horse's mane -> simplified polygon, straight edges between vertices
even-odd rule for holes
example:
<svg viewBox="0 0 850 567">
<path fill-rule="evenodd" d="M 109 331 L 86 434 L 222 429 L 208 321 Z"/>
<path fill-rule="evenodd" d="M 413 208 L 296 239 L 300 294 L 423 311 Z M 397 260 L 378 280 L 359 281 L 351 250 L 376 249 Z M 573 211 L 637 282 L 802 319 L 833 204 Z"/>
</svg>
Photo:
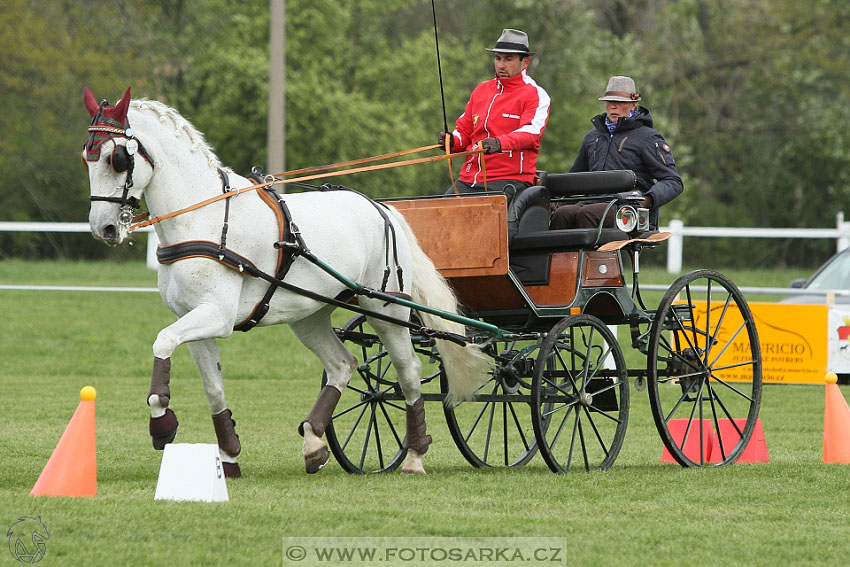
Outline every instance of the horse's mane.
<svg viewBox="0 0 850 567">
<path fill-rule="evenodd" d="M 201 151 L 206 158 L 210 166 L 224 168 L 216 154 L 201 132 L 175 109 L 159 101 L 146 99 L 133 99 L 130 103 L 130 108 L 139 111 L 152 111 L 158 115 L 160 123 L 170 120 L 174 127 L 174 136 L 178 138 L 182 135 L 186 134 L 190 142 L 190 152 Z"/>
</svg>

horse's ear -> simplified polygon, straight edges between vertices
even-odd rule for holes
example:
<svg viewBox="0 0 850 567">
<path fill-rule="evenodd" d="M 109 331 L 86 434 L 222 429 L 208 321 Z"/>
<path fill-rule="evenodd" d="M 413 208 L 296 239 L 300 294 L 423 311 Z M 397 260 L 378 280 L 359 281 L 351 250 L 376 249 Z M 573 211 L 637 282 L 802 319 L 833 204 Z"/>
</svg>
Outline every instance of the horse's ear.
<svg viewBox="0 0 850 567">
<path fill-rule="evenodd" d="M 131 89 L 129 86 L 122 98 L 111 110 L 111 117 L 123 124 L 126 118 L 129 107 L 131 93 Z"/>
<path fill-rule="evenodd" d="M 84 86 L 84 99 L 86 107 L 90 114 L 92 118 L 96 115 L 99 109 L 99 105 L 96 100 L 94 96 L 88 88 Z"/>
</svg>

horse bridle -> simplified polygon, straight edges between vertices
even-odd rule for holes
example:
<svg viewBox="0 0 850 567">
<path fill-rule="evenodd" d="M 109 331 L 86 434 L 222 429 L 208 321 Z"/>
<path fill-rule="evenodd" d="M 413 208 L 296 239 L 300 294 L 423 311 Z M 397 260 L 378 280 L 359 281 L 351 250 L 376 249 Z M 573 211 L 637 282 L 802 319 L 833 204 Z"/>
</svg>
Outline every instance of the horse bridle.
<svg viewBox="0 0 850 567">
<path fill-rule="evenodd" d="M 88 131 L 90 135 L 84 149 L 91 151 L 95 142 L 95 133 L 100 132 L 108 134 L 108 139 L 100 142 L 112 140 L 114 144 L 113 151 L 109 158 L 113 171 L 117 174 L 126 172 L 122 195 L 118 197 L 112 196 L 89 196 L 90 202 L 101 201 L 117 203 L 122 206 L 118 221 L 128 226 L 132 220 L 134 211 L 140 208 L 140 203 L 139 199 L 129 194 L 134 184 L 132 175 L 133 175 L 136 154 L 141 155 L 153 168 L 154 164 L 141 143 L 136 137 L 126 117 L 123 128 L 112 126 L 103 125 L 102 120 L 103 110 L 109 105 L 106 99 L 103 99 L 99 106 L 98 112 L 93 118 Z M 126 141 L 124 145 L 119 145 L 114 141 L 114 136 L 124 137 Z M 88 166 L 84 157 L 84 165 Z"/>
</svg>

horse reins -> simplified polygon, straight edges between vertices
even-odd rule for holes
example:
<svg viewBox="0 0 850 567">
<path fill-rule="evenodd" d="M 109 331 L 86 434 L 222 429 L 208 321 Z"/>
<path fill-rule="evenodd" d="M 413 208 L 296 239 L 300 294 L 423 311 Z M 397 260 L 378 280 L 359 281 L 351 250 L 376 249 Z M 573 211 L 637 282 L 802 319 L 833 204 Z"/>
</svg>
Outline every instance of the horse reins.
<svg viewBox="0 0 850 567">
<path fill-rule="evenodd" d="M 276 179 L 272 176 L 268 176 L 263 182 L 244 188 L 229 191 L 176 211 L 145 220 L 129 227 L 133 231 L 201 208 L 221 200 L 236 196 L 240 194 L 275 185 L 293 183 L 344 175 L 424 163 L 429 163 L 442 160 L 482 153 L 483 149 L 461 152 L 443 155 L 412 159 L 395 162 L 352 168 L 336 171 L 319 173 L 286 179 Z M 371 160 L 386 159 L 383 155 L 370 158 L 365 158 L 353 161 L 364 163 Z M 399 155 L 402 155 L 416 151 L 423 151 L 422 147 L 414 150 L 406 150 Z M 318 166 L 311 171 L 319 171 L 332 166 Z M 424 149 L 433 149 L 440 146 L 433 145 L 424 147 Z M 348 165 L 348 161 L 339 165 Z"/>
</svg>

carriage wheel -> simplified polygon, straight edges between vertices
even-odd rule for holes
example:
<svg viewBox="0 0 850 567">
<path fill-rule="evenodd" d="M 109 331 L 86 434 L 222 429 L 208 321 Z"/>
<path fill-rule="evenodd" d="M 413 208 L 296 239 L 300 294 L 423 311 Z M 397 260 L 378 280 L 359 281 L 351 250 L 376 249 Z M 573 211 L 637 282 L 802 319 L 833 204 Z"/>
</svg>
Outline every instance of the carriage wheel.
<svg viewBox="0 0 850 567">
<path fill-rule="evenodd" d="M 326 439 L 336 459 L 345 471 L 352 473 L 387 472 L 397 468 L 406 455 L 406 422 L 405 401 L 388 353 L 380 340 L 362 314 L 348 321 L 338 334 L 357 359 L 358 366 L 341 398 L 326 430 Z M 441 371 L 438 361 L 432 357 L 423 361 L 423 385 L 438 378 Z M 413 337 L 415 350 L 421 354 L 430 355 L 431 347 L 417 344 L 417 337 Z M 323 386 L 327 376 L 323 374 Z M 429 344 L 431 339 L 422 338 Z"/>
<path fill-rule="evenodd" d="M 457 447 L 470 464 L 476 467 L 505 466 L 523 466 L 532 459 L 537 449 L 528 409 L 531 367 L 538 345 L 530 341 L 504 341 L 488 345 L 487 351 L 498 362 L 496 371 L 492 371 L 489 379 L 478 391 L 475 399 L 467 401 L 455 407 L 444 406 L 444 411 L 449 429 Z M 441 392 L 447 393 L 446 375 L 441 377 Z"/>
<path fill-rule="evenodd" d="M 613 464 L 622 446 L 626 431 L 629 411 L 629 392 L 628 375 L 622 351 L 613 334 L 603 322 L 591 315 L 575 315 L 566 317 L 557 323 L 547 335 L 541 346 L 535 365 L 532 387 L 532 417 L 536 439 L 544 460 L 553 472 L 564 473 L 576 470 L 606 470 Z"/>
<path fill-rule="evenodd" d="M 759 340 L 753 317 L 743 295 L 729 279 L 714 270 L 698 270 L 680 277 L 664 295 L 651 327 L 647 361 L 650 400 L 654 419 L 664 445 L 674 459 L 683 466 L 693 467 L 734 463 L 745 448 L 757 421 L 762 391 L 762 372 Z"/>
</svg>

